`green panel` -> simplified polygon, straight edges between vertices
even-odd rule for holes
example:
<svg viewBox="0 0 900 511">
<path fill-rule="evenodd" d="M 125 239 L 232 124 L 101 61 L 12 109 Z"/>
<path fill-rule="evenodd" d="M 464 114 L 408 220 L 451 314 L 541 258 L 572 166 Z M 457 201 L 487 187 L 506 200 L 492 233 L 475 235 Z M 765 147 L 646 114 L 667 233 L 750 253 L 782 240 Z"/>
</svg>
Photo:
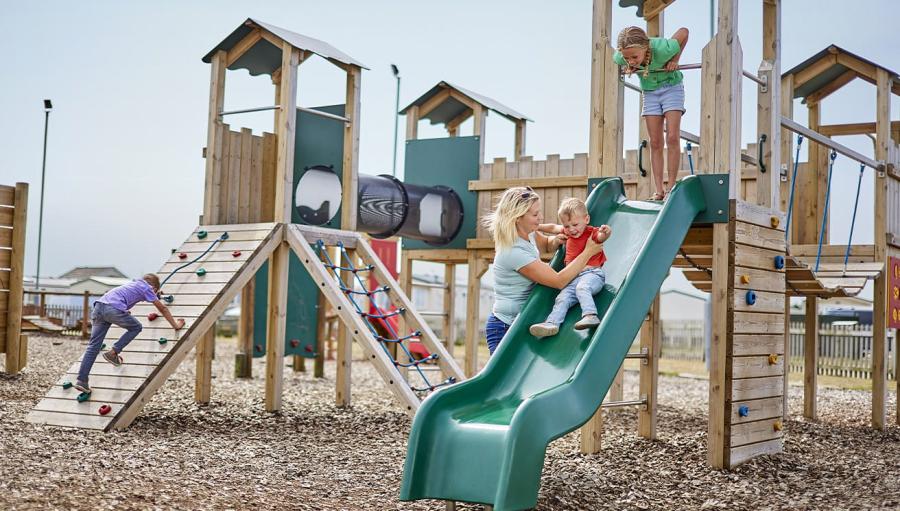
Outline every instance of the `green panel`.
<svg viewBox="0 0 900 511">
<path fill-rule="evenodd" d="M 443 185 L 452 188 L 459 196 L 462 202 L 464 214 L 461 229 L 453 241 L 446 245 L 437 247 L 418 240 L 403 238 L 402 249 L 466 248 L 466 239 L 475 238 L 477 215 L 477 194 L 468 190 L 468 181 L 478 179 L 479 166 L 480 136 L 411 140 L 406 143 L 404 183 L 427 186 Z"/>
<path fill-rule="evenodd" d="M 695 224 L 726 223 L 729 221 L 729 174 L 697 174 L 696 176 L 700 181 L 703 191 L 707 207 L 706 209 L 698 214 L 693 223 Z M 601 183 L 607 180 L 616 178 L 590 178 L 588 184 L 588 193 L 590 193 Z"/>
<path fill-rule="evenodd" d="M 295 144 L 294 182 L 296 186 L 307 167 L 318 165 L 332 165 L 337 177 L 342 180 L 343 166 L 343 145 L 344 123 L 333 119 L 324 118 L 309 113 L 298 111 Z M 324 112 L 340 116 L 344 115 L 344 105 L 332 105 L 313 108 Z M 340 229 L 341 211 L 340 207 L 337 213 L 326 226 L 336 229 Z M 292 223 L 302 223 L 295 208 L 292 208 Z"/>
<path fill-rule="evenodd" d="M 691 175 L 677 184 L 666 202 L 626 201 L 622 178 L 607 179 L 593 190 L 586 202 L 593 220 L 611 225 L 614 234 L 604 244 L 609 261 L 604 265 L 608 283 L 595 298 L 601 324 L 594 330 L 574 330 L 573 325 L 582 317 L 579 305 L 570 309 L 557 335 L 539 340 L 529 334 L 529 325 L 546 319 L 559 290 L 537 285 L 496 351 L 479 375 L 429 396 L 416 413 L 410 433 L 400 495 L 401 501 L 427 498 L 492 504 L 497 511 L 532 508 L 536 503 L 546 448 L 554 440 L 576 429 L 593 416 L 614 379 L 696 215 L 706 207 L 700 180 Z M 562 268 L 563 250 L 558 251 L 551 264 L 557 269 Z"/>
<path fill-rule="evenodd" d="M 291 251 L 289 264 L 288 291 L 288 306 L 286 319 L 285 355 L 299 355 L 311 358 L 317 354 L 317 321 L 318 291 L 317 286 L 295 254 Z M 266 261 L 256 275 L 254 302 L 254 342 L 253 357 L 265 357 L 267 332 L 268 264 Z M 292 341 L 296 341 L 297 346 L 292 346 Z"/>
</svg>

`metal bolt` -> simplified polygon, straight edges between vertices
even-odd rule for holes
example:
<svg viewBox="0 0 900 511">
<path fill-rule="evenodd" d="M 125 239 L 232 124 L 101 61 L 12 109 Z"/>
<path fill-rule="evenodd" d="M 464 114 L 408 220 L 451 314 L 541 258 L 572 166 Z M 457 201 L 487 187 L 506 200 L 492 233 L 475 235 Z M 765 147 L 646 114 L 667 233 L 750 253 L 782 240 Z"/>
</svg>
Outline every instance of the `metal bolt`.
<svg viewBox="0 0 900 511">
<path fill-rule="evenodd" d="M 723 179 L 719 179 L 718 182 L 719 185 L 723 185 L 724 184 L 724 180 Z"/>
<path fill-rule="evenodd" d="M 725 214 L 724 213 L 724 211 L 720 209 L 719 209 L 717 213 L 719 215 Z"/>
</svg>

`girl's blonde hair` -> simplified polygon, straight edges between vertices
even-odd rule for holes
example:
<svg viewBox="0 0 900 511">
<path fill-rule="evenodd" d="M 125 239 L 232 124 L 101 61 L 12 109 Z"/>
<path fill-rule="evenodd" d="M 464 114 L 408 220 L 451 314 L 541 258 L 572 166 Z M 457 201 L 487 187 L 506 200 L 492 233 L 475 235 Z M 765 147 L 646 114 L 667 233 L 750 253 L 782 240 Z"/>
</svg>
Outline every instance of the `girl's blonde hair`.
<svg viewBox="0 0 900 511">
<path fill-rule="evenodd" d="M 648 36 L 642 28 L 635 26 L 629 26 L 620 31 L 617 40 L 617 49 L 620 53 L 625 49 L 635 47 L 645 49 L 645 56 L 642 65 L 644 66 L 643 75 L 646 78 L 649 74 L 649 69 L 652 52 L 650 48 L 650 41 Z"/>
<path fill-rule="evenodd" d="M 513 246 L 518 236 L 516 225 L 516 220 L 525 215 L 540 198 L 534 190 L 529 187 L 513 187 L 504 191 L 494 210 L 483 217 L 482 223 L 489 231 L 495 240 L 495 249 L 499 251 Z"/>
</svg>

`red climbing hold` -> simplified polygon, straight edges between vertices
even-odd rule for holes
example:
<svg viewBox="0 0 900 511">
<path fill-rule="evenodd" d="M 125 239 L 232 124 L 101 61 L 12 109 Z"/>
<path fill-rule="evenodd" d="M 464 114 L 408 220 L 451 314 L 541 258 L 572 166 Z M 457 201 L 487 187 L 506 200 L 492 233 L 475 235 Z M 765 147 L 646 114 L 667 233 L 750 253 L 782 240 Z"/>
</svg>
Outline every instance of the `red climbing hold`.
<svg viewBox="0 0 900 511">
<path fill-rule="evenodd" d="M 107 415 L 111 410 L 111 409 L 110 405 L 106 404 L 102 405 L 101 405 L 98 411 L 100 415 Z"/>
<path fill-rule="evenodd" d="M 232 252 L 232 256 L 236 258 L 241 256 L 241 252 L 237 250 L 236 250 Z"/>
<path fill-rule="evenodd" d="M 311 353 L 313 352 L 313 348 L 312 345 L 306 345 L 305 347 L 305 351 Z"/>
<path fill-rule="evenodd" d="M 153 321 L 159 318 L 159 314 L 151 312 L 151 313 L 148 314 L 147 318 L 149 321 Z"/>
<path fill-rule="evenodd" d="M 260 344 L 256 344 L 255 346 L 255 350 L 258 352 L 262 352 L 263 350 L 263 346 Z"/>
<path fill-rule="evenodd" d="M 186 253 L 182 252 L 178 254 L 178 258 L 184 260 L 182 259 L 186 259 L 188 257 Z"/>
<path fill-rule="evenodd" d="M 296 339 L 292 339 L 290 342 L 291 347 L 296 348 L 299 346 L 299 340 Z"/>
</svg>

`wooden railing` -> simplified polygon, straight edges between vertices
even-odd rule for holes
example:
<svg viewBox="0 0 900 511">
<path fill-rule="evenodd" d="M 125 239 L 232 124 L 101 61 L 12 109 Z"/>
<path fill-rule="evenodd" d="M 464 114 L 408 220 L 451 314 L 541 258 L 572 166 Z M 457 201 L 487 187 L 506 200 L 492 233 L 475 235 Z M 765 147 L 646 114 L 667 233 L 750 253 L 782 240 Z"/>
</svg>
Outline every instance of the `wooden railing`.
<svg viewBox="0 0 900 511">
<path fill-rule="evenodd" d="M 24 296 L 23 316 L 39 316 L 47 318 L 56 324 L 63 327 L 63 335 L 81 336 L 83 338 L 88 338 L 90 334 L 90 320 L 91 298 L 102 296 L 96 294 L 92 295 L 88 290 L 82 293 L 64 292 L 32 291 L 24 290 Z M 47 304 L 47 296 L 56 296 L 79 297 L 83 298 L 80 305 Z M 38 296 L 38 303 L 34 304 L 28 297 Z"/>
</svg>

